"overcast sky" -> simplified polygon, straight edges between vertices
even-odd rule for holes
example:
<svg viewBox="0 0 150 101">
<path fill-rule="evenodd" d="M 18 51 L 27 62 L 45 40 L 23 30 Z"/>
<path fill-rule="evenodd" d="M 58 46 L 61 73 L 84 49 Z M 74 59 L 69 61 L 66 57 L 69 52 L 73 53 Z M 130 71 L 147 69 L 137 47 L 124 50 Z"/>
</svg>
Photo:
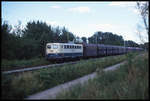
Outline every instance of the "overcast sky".
<svg viewBox="0 0 150 101">
<path fill-rule="evenodd" d="M 139 23 L 141 19 L 136 8 L 135 9 L 136 2 L 84 2 L 4 2 L 3 0 L 2 5 L 2 21 L 7 20 L 10 25 L 17 25 L 17 24 L 19 20 L 21 21 L 23 26 L 24 26 L 30 21 L 36 20 L 44 21 L 48 24 L 52 25 L 54 27 L 58 26 L 62 27 L 64 26 L 71 32 L 75 35 L 81 37 L 86 36 L 84 37 L 89 37 L 93 35 L 94 33 L 98 31 L 107 32 L 111 32 L 114 34 L 122 35 L 125 40 L 132 40 L 138 43 L 140 42 L 140 41 L 136 33 L 137 25 L 137 23 Z"/>
</svg>

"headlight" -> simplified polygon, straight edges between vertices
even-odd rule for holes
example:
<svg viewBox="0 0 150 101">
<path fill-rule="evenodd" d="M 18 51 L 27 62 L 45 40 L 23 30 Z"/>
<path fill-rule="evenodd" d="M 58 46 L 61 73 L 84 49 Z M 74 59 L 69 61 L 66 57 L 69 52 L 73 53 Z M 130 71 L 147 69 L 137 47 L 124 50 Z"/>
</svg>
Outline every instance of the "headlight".
<svg viewBox="0 0 150 101">
<path fill-rule="evenodd" d="M 53 52 L 53 50 L 50 50 L 50 52 Z"/>
</svg>

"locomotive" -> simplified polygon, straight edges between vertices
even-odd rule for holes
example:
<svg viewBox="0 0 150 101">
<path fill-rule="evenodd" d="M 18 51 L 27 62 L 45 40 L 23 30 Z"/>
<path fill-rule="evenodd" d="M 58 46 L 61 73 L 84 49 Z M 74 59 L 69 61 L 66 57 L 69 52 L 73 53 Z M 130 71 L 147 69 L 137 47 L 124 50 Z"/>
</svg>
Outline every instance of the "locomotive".
<svg viewBox="0 0 150 101">
<path fill-rule="evenodd" d="M 46 59 L 49 60 L 67 59 L 72 58 L 82 58 L 97 57 L 106 56 L 117 55 L 124 54 L 130 52 L 136 51 L 140 51 L 144 50 L 142 48 L 134 47 L 130 47 L 118 46 L 112 45 L 96 44 L 89 44 L 85 43 L 81 44 L 67 43 L 47 43 L 46 45 L 45 56 L 46 54 Z"/>
</svg>

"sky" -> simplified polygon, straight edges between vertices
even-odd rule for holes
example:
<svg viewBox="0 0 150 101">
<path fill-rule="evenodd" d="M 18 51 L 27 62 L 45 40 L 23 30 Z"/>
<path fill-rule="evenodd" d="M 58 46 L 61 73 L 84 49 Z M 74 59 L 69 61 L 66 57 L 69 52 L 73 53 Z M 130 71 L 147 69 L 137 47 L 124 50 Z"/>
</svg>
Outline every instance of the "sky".
<svg viewBox="0 0 150 101">
<path fill-rule="evenodd" d="M 62 2 L 32 2 L 9 2 L 3 1 L 1 6 L 2 10 L 2 21 L 8 21 L 8 24 L 14 26 L 18 24 L 18 21 L 21 21 L 22 25 L 22 26 L 26 27 L 27 22 L 32 21 L 36 21 L 38 20 L 46 22 L 48 24 L 52 25 L 52 27 L 56 27 L 58 26 L 62 27 L 64 26 L 71 32 L 76 36 L 83 37 L 91 37 L 94 33 L 98 31 L 107 32 L 111 32 L 114 34 L 120 35 L 126 40 L 131 40 L 140 43 L 139 37 L 138 36 L 136 32 L 138 23 L 142 23 L 141 18 L 135 6 L 137 2 L 110 2 L 66 2 L 68 1 Z"/>
</svg>

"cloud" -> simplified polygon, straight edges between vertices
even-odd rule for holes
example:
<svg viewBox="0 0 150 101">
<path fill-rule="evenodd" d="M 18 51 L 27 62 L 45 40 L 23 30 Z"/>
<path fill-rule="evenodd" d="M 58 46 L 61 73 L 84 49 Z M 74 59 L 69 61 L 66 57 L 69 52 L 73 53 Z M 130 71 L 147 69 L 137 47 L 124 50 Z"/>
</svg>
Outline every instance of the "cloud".
<svg viewBox="0 0 150 101">
<path fill-rule="evenodd" d="M 57 9 L 62 7 L 58 6 L 54 5 L 56 6 L 51 6 L 51 8 Z"/>
<path fill-rule="evenodd" d="M 58 25 L 60 24 L 56 21 L 46 21 L 47 24 L 54 26 L 54 25 Z"/>
<path fill-rule="evenodd" d="M 126 9 L 132 12 L 132 13 L 139 14 L 139 12 L 136 7 L 136 2 L 112 2 L 107 5 L 111 6 L 115 6 L 117 7 L 128 8 Z M 145 2 L 140 2 L 143 3 Z"/>
<path fill-rule="evenodd" d="M 92 10 L 88 7 L 84 6 L 79 6 L 81 7 L 77 7 L 68 9 L 68 11 L 75 12 L 84 13 L 88 13 Z"/>
<path fill-rule="evenodd" d="M 141 13 L 136 9 L 131 9 L 132 12 L 135 13 L 139 15 Z"/>
<path fill-rule="evenodd" d="M 89 27 L 93 27 L 97 29 L 96 30 L 108 31 L 112 31 L 118 29 L 119 27 L 118 26 L 107 23 L 103 24 L 88 24 Z"/>
<path fill-rule="evenodd" d="M 105 28 L 111 29 L 115 27 L 114 25 L 110 24 L 97 24 L 96 27 L 98 28 L 107 29 Z"/>
<path fill-rule="evenodd" d="M 132 7 L 136 5 L 136 2 L 113 2 L 109 3 L 109 6 L 113 6 L 126 7 Z"/>
<path fill-rule="evenodd" d="M 59 21 L 55 21 L 51 20 L 53 21 L 45 21 L 47 24 L 53 26 L 53 27 L 57 27 L 58 26 L 63 28 L 65 26 L 67 28 L 68 28 L 66 24 Z"/>
</svg>

